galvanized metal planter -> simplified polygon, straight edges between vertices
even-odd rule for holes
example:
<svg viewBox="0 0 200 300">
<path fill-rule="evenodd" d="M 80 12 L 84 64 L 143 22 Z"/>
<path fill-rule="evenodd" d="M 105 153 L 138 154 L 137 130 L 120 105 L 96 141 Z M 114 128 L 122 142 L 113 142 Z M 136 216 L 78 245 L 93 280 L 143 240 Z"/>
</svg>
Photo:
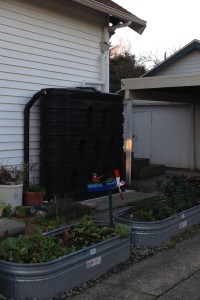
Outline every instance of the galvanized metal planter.
<svg viewBox="0 0 200 300">
<path fill-rule="evenodd" d="M 170 217 L 161 221 L 153 222 L 147 222 L 133 221 L 123 218 L 124 215 L 131 213 L 131 208 L 120 211 L 114 214 L 114 220 L 118 222 L 118 223 L 122 223 L 128 225 L 131 229 L 130 238 L 131 244 L 137 245 L 154 246 L 159 245 L 168 240 L 172 237 L 188 229 L 192 226 L 196 224 L 200 223 L 200 204 L 194 207 L 184 211 L 180 213 L 175 217 Z"/>
<path fill-rule="evenodd" d="M 42 263 L 29 264 L 13 263 L 0 260 L 0 293 L 9 298 L 19 299 L 21 300 L 37 298 L 44 299 L 49 299 L 57 295 L 62 292 L 67 291 L 78 286 L 86 281 L 96 277 L 106 272 L 115 266 L 127 260 L 130 255 L 130 238 L 125 239 L 118 236 L 108 240 L 59 258 L 53 261 Z"/>
</svg>

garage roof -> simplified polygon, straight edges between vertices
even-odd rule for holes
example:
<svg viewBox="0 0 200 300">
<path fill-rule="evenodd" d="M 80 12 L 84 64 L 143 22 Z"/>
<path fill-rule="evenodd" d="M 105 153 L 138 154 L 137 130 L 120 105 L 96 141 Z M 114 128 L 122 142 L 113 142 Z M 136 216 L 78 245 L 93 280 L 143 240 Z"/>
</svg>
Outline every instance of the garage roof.
<svg viewBox="0 0 200 300">
<path fill-rule="evenodd" d="M 200 102 L 200 75 L 199 73 L 171 75 L 160 76 L 156 76 L 160 71 L 185 55 L 196 49 L 200 50 L 200 43 L 198 40 L 194 40 L 163 62 L 148 72 L 142 77 L 138 78 L 122 79 L 122 90 L 126 90 L 126 98 L 129 99 L 164 101 L 176 102 L 195 103 Z"/>
</svg>

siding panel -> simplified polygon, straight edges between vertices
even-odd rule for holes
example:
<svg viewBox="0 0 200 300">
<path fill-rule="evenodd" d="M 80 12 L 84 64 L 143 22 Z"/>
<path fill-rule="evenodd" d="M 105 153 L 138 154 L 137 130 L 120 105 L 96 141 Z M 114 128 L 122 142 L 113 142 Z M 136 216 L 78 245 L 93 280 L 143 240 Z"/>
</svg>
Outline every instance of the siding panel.
<svg viewBox="0 0 200 300">
<path fill-rule="evenodd" d="M 174 75 L 181 74 L 196 73 L 200 73 L 200 52 L 199 50 L 195 50 L 178 60 L 174 63 L 164 69 L 157 74 L 159 75 Z"/>
<path fill-rule="evenodd" d="M 93 11 L 69 0 L 47 1 L 43 0 L 39 1 L 6 1 L 0 0 L 0 33 L 1 41 L 0 46 L 0 64 L 1 68 L 0 77 L 0 161 L 9 161 L 9 163 L 20 163 L 23 159 L 23 115 L 24 107 L 34 93 L 44 88 L 55 87 L 73 87 L 80 86 L 82 81 L 100 80 L 102 79 L 100 42 L 102 41 L 102 30 L 105 25 L 106 20 L 104 15 Z M 30 152 L 32 161 L 39 162 L 39 143 L 40 137 L 38 108 L 39 102 L 31 109 Z"/>
</svg>

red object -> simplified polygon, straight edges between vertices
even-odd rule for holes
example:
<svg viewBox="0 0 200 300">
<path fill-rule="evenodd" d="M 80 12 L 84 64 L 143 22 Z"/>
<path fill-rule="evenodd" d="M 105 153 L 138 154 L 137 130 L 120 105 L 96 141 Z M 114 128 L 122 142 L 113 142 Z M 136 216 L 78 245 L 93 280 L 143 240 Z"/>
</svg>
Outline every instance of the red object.
<svg viewBox="0 0 200 300">
<path fill-rule="evenodd" d="M 120 186 L 124 185 L 124 182 L 120 182 L 120 174 L 118 169 L 116 169 L 115 171 L 114 169 L 115 179 L 116 177 L 117 186 L 119 190 L 121 200 L 123 201 L 124 200 L 122 191 L 121 190 Z"/>
<path fill-rule="evenodd" d="M 99 182 L 100 180 L 96 173 L 93 173 L 92 176 L 92 182 Z"/>
<path fill-rule="evenodd" d="M 114 173 L 116 178 L 120 177 L 119 170 L 117 169 L 113 171 L 115 172 Z"/>
<path fill-rule="evenodd" d="M 24 192 L 24 205 L 26 206 L 30 206 L 41 205 L 43 204 L 43 200 L 44 200 L 45 193 L 41 192 Z"/>
</svg>

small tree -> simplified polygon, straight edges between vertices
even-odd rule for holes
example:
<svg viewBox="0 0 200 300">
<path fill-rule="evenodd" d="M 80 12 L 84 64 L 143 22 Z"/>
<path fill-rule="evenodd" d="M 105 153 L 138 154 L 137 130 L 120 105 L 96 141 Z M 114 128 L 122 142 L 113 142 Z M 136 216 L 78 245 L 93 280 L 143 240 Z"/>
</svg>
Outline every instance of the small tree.
<svg viewBox="0 0 200 300">
<path fill-rule="evenodd" d="M 120 90 L 121 88 L 121 83 L 122 85 L 121 79 L 126 78 L 136 78 L 142 76 L 146 71 L 144 64 L 142 64 L 138 63 L 135 57 L 136 56 L 129 53 L 130 52 L 126 52 L 123 54 L 115 55 L 110 58 L 110 92 L 116 92 Z"/>
</svg>

